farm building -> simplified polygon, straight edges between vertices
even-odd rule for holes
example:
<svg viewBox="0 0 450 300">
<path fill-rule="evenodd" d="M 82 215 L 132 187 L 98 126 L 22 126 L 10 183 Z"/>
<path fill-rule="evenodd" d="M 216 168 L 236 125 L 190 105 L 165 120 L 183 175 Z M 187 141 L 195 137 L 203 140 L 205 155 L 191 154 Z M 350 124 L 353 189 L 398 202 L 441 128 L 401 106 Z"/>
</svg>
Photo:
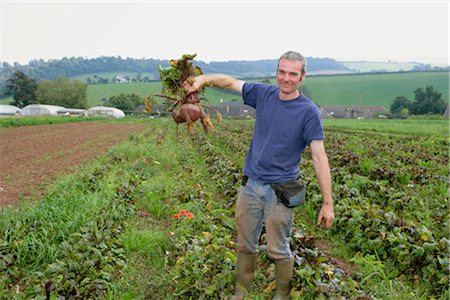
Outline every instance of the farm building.
<svg viewBox="0 0 450 300">
<path fill-rule="evenodd" d="M 255 109 L 249 106 L 244 104 L 240 101 L 231 101 L 227 102 L 222 102 L 217 106 L 213 106 L 211 110 L 211 115 L 215 115 L 215 111 L 219 111 L 222 115 L 223 117 L 242 118 L 254 118 L 256 113 Z"/>
<path fill-rule="evenodd" d="M 129 83 L 130 81 L 129 77 L 124 75 L 117 75 L 114 77 L 114 81 L 117 83 Z"/>
<path fill-rule="evenodd" d="M 12 105 L 0 105 L 0 116 L 8 116 L 19 115 L 21 110 L 20 108 Z"/>
<path fill-rule="evenodd" d="M 164 108 L 164 105 L 152 105 L 152 110 L 150 114 L 150 115 L 155 116 L 160 116 L 165 113 L 166 114 L 170 113 L 168 112 L 166 112 Z M 143 104 L 137 106 L 133 113 L 134 115 L 138 115 L 147 114 L 145 110 L 145 105 Z"/>
<path fill-rule="evenodd" d="M 113 107 L 99 106 L 94 106 L 96 107 L 92 107 L 85 111 L 85 115 L 88 116 L 101 116 L 108 117 L 121 118 L 125 117 L 125 113 L 121 110 Z"/>
<path fill-rule="evenodd" d="M 21 115 L 25 116 L 29 116 L 50 115 L 54 115 L 52 116 L 61 115 L 57 112 L 61 111 L 65 111 L 67 109 L 61 106 L 50 105 L 38 104 L 30 104 L 22 109 L 20 113 Z"/>
<path fill-rule="evenodd" d="M 389 115 L 389 112 L 382 106 L 351 106 L 329 105 L 325 105 L 320 107 L 323 118 L 380 118 Z"/>
</svg>

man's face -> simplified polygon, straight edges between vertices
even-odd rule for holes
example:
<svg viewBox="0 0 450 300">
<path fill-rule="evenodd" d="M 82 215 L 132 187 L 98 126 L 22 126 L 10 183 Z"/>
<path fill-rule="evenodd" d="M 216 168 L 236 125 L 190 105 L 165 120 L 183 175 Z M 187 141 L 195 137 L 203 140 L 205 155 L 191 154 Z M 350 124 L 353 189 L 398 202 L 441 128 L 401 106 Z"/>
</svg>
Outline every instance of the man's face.
<svg viewBox="0 0 450 300">
<path fill-rule="evenodd" d="M 295 94 L 298 90 L 300 83 L 304 78 L 306 74 L 301 72 L 303 67 L 301 62 L 297 60 L 293 61 L 285 59 L 281 59 L 278 66 L 277 75 L 277 80 L 281 93 L 287 95 Z"/>
</svg>

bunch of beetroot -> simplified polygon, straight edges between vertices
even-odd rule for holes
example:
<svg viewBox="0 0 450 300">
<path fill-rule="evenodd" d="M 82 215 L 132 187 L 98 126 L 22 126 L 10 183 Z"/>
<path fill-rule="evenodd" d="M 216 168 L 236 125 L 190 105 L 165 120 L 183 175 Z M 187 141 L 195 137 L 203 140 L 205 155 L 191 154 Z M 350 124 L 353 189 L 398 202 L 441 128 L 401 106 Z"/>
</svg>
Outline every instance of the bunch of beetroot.
<svg viewBox="0 0 450 300">
<path fill-rule="evenodd" d="M 213 127 L 209 115 L 205 113 L 203 105 L 199 102 L 206 99 L 198 96 L 202 94 L 203 89 L 191 94 L 187 94 L 184 89 L 183 84 L 186 81 L 193 84 L 194 77 L 204 74 L 199 67 L 193 65 L 191 61 L 192 61 L 196 54 L 192 55 L 184 54 L 180 60 L 170 60 L 170 67 L 166 69 L 159 68 L 159 72 L 162 83 L 162 94 L 157 96 L 164 98 L 168 101 L 174 102 L 169 109 L 172 111 L 172 119 L 176 122 L 177 126 L 181 123 L 187 122 L 188 132 L 192 134 L 194 129 L 194 122 L 200 119 L 205 133 Z"/>
</svg>

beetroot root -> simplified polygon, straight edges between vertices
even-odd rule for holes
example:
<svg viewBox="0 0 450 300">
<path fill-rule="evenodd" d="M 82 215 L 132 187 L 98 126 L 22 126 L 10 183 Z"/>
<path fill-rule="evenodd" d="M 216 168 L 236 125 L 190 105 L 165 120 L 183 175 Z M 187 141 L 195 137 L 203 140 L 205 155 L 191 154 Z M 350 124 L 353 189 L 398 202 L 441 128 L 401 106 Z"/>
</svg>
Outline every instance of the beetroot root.
<svg viewBox="0 0 450 300">
<path fill-rule="evenodd" d="M 178 124 L 186 122 L 187 124 L 188 132 L 192 134 L 193 133 L 194 123 L 196 120 L 201 119 L 204 130 L 206 134 L 212 126 L 209 116 L 203 110 L 202 106 L 189 103 L 184 104 L 178 109 L 173 110 L 172 115 L 173 120 L 176 122 L 178 129 Z"/>
<path fill-rule="evenodd" d="M 190 121 L 194 122 L 198 120 L 204 112 L 201 106 L 198 106 L 194 104 L 186 103 L 188 104 L 183 104 L 180 109 L 175 109 L 172 113 L 172 117 L 177 124 L 178 124 Z"/>
</svg>

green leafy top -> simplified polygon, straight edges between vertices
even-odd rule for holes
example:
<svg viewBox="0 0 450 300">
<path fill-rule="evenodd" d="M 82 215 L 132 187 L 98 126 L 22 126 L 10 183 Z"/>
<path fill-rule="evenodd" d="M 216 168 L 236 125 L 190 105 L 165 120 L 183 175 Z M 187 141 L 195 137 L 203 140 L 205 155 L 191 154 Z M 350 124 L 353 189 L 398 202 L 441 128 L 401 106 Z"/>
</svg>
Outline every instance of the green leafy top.
<svg viewBox="0 0 450 300">
<path fill-rule="evenodd" d="M 198 94 L 202 94 L 204 89 L 202 89 L 194 93 L 187 95 L 183 86 L 183 82 L 187 81 L 192 83 L 195 77 L 203 74 L 201 68 L 194 66 L 191 62 L 196 55 L 184 54 L 180 60 L 170 60 L 170 67 L 165 69 L 159 67 L 159 72 L 162 83 L 162 95 L 157 95 L 168 100 L 175 101 L 174 107 L 179 103 L 183 104 L 188 103 L 198 104 L 200 100 L 204 100 L 204 98 L 199 98 Z"/>
</svg>

